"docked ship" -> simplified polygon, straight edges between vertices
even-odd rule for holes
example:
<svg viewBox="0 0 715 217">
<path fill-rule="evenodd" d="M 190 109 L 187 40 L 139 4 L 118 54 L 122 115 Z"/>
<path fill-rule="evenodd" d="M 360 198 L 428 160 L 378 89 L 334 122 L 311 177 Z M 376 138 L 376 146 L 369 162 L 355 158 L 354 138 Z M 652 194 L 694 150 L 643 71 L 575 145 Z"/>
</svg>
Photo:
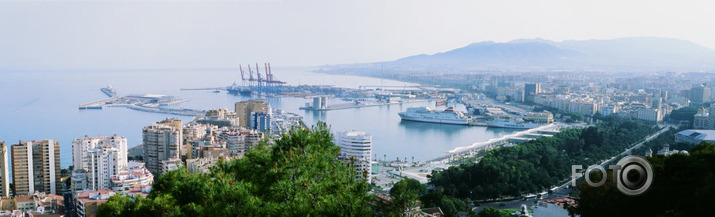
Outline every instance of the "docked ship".
<svg viewBox="0 0 715 217">
<path fill-rule="evenodd" d="M 448 101 L 449 100 L 444 99 L 446 100 L 437 100 L 435 103 L 436 106 L 446 105 Z"/>
<path fill-rule="evenodd" d="M 234 82 L 231 86 L 226 87 L 226 91 L 227 90 L 229 94 L 240 95 L 238 94 L 247 96 L 251 95 L 252 91 L 251 91 L 250 87 L 249 87 L 238 85 Z"/>
<path fill-rule="evenodd" d="M 398 113 L 402 120 L 411 121 L 424 122 L 445 124 L 468 125 L 469 123 L 469 118 L 461 112 L 455 111 L 453 107 L 449 107 L 443 111 L 432 110 L 427 107 L 412 107 L 414 108 L 409 108 L 404 112 Z"/>
<path fill-rule="evenodd" d="M 487 126 L 490 127 L 505 128 L 524 129 L 528 129 L 535 128 L 541 126 L 540 124 L 529 122 L 516 122 L 512 120 L 493 119 L 495 120 L 487 121 Z"/>
<path fill-rule="evenodd" d="M 114 88 L 110 85 L 107 87 L 99 89 L 108 96 L 111 97 L 117 96 L 116 95 L 117 93 L 115 88 Z"/>
</svg>

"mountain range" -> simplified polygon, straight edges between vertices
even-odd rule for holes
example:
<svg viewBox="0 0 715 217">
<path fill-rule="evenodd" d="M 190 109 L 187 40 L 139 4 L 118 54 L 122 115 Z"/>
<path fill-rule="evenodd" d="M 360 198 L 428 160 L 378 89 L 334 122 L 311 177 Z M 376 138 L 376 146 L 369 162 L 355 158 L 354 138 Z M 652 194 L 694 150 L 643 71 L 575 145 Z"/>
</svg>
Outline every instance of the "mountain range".
<svg viewBox="0 0 715 217">
<path fill-rule="evenodd" d="M 464 47 L 430 55 L 424 54 L 411 56 L 392 61 L 375 63 L 395 69 L 452 69 L 475 70 L 593 70 L 620 71 L 715 71 L 715 50 L 687 41 L 669 38 L 649 37 L 634 37 L 605 40 L 575 40 L 558 42 L 540 39 L 521 39 L 503 43 L 491 42 L 482 42 L 470 44 Z"/>
</svg>

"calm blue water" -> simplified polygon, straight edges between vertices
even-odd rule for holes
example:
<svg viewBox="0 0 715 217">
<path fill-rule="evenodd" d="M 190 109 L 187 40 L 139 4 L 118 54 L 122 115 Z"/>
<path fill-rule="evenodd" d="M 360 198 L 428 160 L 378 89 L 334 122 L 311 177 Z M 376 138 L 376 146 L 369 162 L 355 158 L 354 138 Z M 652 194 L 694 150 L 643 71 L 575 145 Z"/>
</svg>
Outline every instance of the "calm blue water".
<svg viewBox="0 0 715 217">
<path fill-rule="evenodd" d="M 13 145 L 19 140 L 56 139 L 60 144 L 62 169 L 72 163 L 71 142 L 76 137 L 116 134 L 127 137 L 130 148 L 140 144 L 142 127 L 169 117 L 190 121 L 191 117 L 141 112 L 122 108 L 109 108 L 101 110 L 78 110 L 77 105 L 107 97 L 99 89 L 109 84 L 115 87 L 120 95 L 153 93 L 178 96 L 192 101 L 178 105 L 178 107 L 205 109 L 218 108 L 233 108 L 234 102 L 249 99 L 245 97 L 207 91 L 180 91 L 180 88 L 220 87 L 229 85 L 239 77 L 235 71 L 223 70 L 198 70 L 194 71 L 64 72 L 26 72 L 20 73 L 0 72 L 0 140 Z M 366 131 L 373 135 L 373 152 L 380 159 L 410 158 L 414 156 L 416 160 L 424 160 L 442 155 L 448 150 L 512 133 L 517 130 L 409 122 L 401 122 L 397 113 L 413 106 L 427 106 L 434 107 L 432 103 L 419 103 L 318 112 L 303 111 L 298 108 L 311 100 L 300 98 L 277 98 L 269 100 L 273 107 L 302 115 L 309 125 L 321 121 L 327 122 L 334 131 L 352 129 Z M 294 84 L 321 84 L 355 88 L 361 85 L 413 85 L 402 82 L 354 76 L 317 74 L 303 68 L 275 68 L 274 73 L 278 79 Z M 338 99 L 330 99 L 336 103 L 345 103 Z M 461 105 L 458 109 L 465 110 Z"/>
</svg>

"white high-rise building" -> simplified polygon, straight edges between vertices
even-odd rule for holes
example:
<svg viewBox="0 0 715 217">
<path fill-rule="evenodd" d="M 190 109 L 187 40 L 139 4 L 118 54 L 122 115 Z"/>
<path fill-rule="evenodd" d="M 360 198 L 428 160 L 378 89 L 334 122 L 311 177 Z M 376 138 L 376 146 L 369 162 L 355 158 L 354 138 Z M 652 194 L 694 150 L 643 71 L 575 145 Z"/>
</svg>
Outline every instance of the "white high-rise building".
<svg viewBox="0 0 715 217">
<path fill-rule="evenodd" d="M 653 122 L 660 122 L 663 120 L 663 116 L 661 111 L 657 109 L 648 109 L 644 108 L 636 111 L 636 119 L 641 120 Z"/>
<path fill-rule="evenodd" d="M 349 130 L 338 132 L 335 136 L 335 142 L 341 149 L 341 157 L 347 160 L 348 163 L 354 163 L 356 171 L 357 169 L 356 177 L 365 177 L 369 183 L 371 180 L 371 173 L 372 137 L 370 134 L 360 131 Z"/>
<path fill-rule="evenodd" d="M 715 103 L 712 103 L 709 108 L 709 112 L 707 124 L 707 129 L 715 129 Z"/>
<path fill-rule="evenodd" d="M 0 142 L 0 159 L 0 173 L 0 196 L 6 197 L 10 196 L 9 177 L 8 156 L 8 150 L 6 145 L 5 142 Z"/>
<path fill-rule="evenodd" d="M 88 190 L 111 189 L 111 176 L 116 175 L 120 172 L 126 170 L 127 166 L 127 141 L 125 137 L 115 135 L 110 137 L 90 137 L 78 138 L 73 141 L 73 158 L 74 168 L 78 170 L 82 169 L 86 171 L 87 185 Z"/>
</svg>

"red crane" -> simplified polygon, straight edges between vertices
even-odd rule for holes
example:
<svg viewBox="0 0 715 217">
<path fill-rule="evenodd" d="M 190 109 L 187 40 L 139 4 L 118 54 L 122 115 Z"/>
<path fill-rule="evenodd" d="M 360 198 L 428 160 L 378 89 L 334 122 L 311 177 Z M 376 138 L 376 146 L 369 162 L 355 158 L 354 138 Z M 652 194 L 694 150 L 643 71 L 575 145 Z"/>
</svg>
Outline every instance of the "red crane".
<svg viewBox="0 0 715 217">
<path fill-rule="evenodd" d="M 244 73 L 240 64 L 239 63 L 239 68 L 241 76 L 241 80 L 244 81 L 245 81 L 244 74 Z"/>
<path fill-rule="evenodd" d="M 256 62 L 256 72 L 258 80 L 259 85 L 260 85 L 262 81 L 261 76 L 258 65 Z"/>
<path fill-rule="evenodd" d="M 249 76 L 249 81 L 254 81 L 253 74 L 253 72 L 252 72 L 250 64 L 248 64 Z"/>
</svg>

